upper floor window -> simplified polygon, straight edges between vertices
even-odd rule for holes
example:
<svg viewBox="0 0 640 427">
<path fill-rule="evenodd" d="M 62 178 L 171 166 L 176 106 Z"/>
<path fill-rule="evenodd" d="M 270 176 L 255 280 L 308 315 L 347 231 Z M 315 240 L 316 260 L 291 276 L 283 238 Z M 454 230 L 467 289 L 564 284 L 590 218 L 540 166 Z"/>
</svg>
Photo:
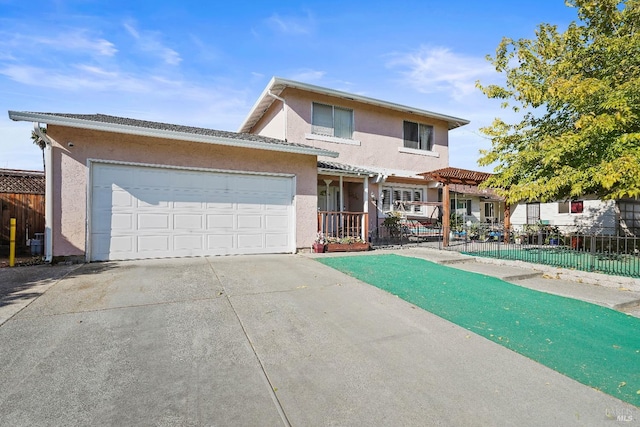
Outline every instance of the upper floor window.
<svg viewBox="0 0 640 427">
<path fill-rule="evenodd" d="M 334 106 L 317 103 L 312 103 L 312 133 L 315 134 L 347 139 L 351 139 L 353 132 L 353 110 Z"/>
<path fill-rule="evenodd" d="M 404 133 L 404 147 L 409 148 L 430 151 L 432 151 L 433 145 L 433 126 L 406 121 L 404 121 L 403 129 Z"/>
</svg>

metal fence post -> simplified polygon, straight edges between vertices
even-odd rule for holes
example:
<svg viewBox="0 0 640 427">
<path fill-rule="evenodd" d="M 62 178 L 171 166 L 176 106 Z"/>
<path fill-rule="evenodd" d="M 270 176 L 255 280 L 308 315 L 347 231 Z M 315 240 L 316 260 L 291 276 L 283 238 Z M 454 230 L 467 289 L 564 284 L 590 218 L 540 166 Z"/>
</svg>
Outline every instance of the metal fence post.
<svg viewBox="0 0 640 427">
<path fill-rule="evenodd" d="M 15 251 L 16 229 L 16 218 L 10 218 L 10 245 L 9 262 L 9 266 L 12 267 L 15 265 Z"/>
</svg>

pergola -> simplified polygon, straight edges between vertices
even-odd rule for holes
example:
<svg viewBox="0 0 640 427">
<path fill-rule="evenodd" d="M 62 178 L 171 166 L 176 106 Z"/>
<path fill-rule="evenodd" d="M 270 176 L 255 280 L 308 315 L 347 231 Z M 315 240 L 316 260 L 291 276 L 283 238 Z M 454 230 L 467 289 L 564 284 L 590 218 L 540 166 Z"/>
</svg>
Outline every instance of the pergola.
<svg viewBox="0 0 640 427">
<path fill-rule="evenodd" d="M 450 217 L 450 196 L 449 192 L 451 184 L 469 185 L 476 186 L 490 177 L 490 173 L 474 171 L 452 167 L 449 167 L 418 174 L 429 180 L 439 182 L 443 184 L 443 197 L 442 201 L 443 207 L 443 246 L 449 246 Z M 506 203 L 504 215 L 505 228 L 510 227 L 510 207 Z"/>
</svg>

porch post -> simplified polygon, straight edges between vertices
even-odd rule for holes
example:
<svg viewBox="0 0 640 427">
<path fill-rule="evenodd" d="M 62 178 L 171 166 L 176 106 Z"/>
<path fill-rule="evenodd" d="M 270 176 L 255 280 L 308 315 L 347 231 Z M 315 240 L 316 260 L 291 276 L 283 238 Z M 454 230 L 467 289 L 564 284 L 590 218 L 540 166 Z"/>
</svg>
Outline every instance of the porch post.
<svg viewBox="0 0 640 427">
<path fill-rule="evenodd" d="M 362 216 L 362 221 L 361 232 L 363 241 L 368 242 L 368 222 L 369 200 L 369 181 L 368 176 L 365 176 L 363 185 L 364 189 L 363 202 L 363 212 L 366 214 Z"/>
<path fill-rule="evenodd" d="M 339 212 L 343 212 L 344 200 L 343 181 L 343 177 L 341 174 L 339 177 L 339 189 L 340 193 L 339 204 L 340 202 Z"/>
<path fill-rule="evenodd" d="M 443 228 L 443 238 L 442 236 L 443 247 L 449 247 L 450 217 L 450 203 L 449 184 L 444 182 L 443 191 L 443 196 L 442 200 L 443 206 L 443 218 L 442 222 Z"/>
</svg>

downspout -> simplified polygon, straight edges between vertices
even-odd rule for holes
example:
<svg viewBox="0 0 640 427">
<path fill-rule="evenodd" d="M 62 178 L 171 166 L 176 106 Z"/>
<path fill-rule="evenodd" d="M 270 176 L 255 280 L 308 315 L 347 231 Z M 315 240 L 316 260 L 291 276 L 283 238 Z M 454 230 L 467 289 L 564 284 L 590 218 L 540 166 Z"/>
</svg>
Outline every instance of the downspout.
<svg viewBox="0 0 640 427">
<path fill-rule="evenodd" d="M 34 132 L 41 140 L 45 142 L 45 197 L 45 231 L 44 236 L 45 240 L 44 245 L 44 261 L 51 264 L 52 258 L 52 235 L 53 213 L 53 199 L 52 158 L 52 147 L 51 140 L 40 130 L 40 123 L 34 121 Z"/>
<path fill-rule="evenodd" d="M 283 103 L 284 121 L 284 140 L 286 143 L 287 139 L 287 117 L 288 113 L 287 108 L 287 104 L 285 99 L 272 93 L 270 89 L 267 93 L 267 94 L 273 98 L 282 102 Z"/>
</svg>

